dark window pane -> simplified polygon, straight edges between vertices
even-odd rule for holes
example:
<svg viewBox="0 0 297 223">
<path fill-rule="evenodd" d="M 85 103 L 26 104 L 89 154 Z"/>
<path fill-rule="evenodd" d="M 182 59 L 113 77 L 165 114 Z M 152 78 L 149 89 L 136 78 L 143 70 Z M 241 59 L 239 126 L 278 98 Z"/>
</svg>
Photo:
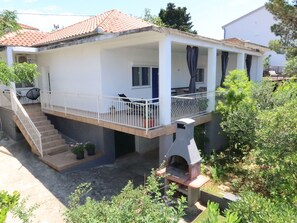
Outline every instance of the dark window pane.
<svg viewBox="0 0 297 223">
<path fill-rule="evenodd" d="M 147 67 L 143 67 L 142 70 L 142 85 L 149 85 L 149 68 Z"/>
<path fill-rule="evenodd" d="M 138 86 L 140 85 L 139 74 L 139 68 L 137 67 L 132 67 L 132 86 Z"/>
</svg>

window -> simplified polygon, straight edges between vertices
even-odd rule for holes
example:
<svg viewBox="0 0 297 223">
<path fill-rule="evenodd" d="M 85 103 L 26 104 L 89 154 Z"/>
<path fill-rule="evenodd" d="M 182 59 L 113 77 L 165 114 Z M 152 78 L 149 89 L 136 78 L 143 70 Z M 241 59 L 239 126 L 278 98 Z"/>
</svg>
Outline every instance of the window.
<svg viewBox="0 0 297 223">
<path fill-rule="evenodd" d="M 150 74 L 151 70 L 150 67 L 132 67 L 132 85 L 133 87 L 142 86 L 149 86 L 150 84 Z"/>
<path fill-rule="evenodd" d="M 196 73 L 196 80 L 195 81 L 197 82 L 204 83 L 205 79 L 205 69 L 203 68 L 197 68 Z"/>
</svg>

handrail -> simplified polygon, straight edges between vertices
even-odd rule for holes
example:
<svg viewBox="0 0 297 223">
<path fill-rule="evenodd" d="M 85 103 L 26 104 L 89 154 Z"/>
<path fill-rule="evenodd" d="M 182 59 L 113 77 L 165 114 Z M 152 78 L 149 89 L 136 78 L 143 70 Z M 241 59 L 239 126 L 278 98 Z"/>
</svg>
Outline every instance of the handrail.
<svg viewBox="0 0 297 223">
<path fill-rule="evenodd" d="M 11 98 L 12 109 L 22 124 L 30 138 L 36 147 L 41 157 L 43 157 L 43 153 L 42 144 L 41 134 L 34 124 L 26 111 L 22 105 L 19 101 L 13 89 L 10 90 Z"/>
</svg>

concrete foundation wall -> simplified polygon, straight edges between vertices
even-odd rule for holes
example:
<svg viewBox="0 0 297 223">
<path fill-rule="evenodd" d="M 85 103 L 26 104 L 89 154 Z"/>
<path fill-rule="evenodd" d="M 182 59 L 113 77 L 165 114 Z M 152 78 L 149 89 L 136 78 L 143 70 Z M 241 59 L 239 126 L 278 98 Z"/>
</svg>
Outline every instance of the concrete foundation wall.
<svg viewBox="0 0 297 223">
<path fill-rule="evenodd" d="M 114 131 L 112 130 L 97 126 L 84 123 L 71 120 L 58 117 L 57 116 L 47 115 L 49 120 L 54 124 L 55 128 L 65 135 L 79 142 L 83 142 L 90 141 L 94 143 L 97 151 L 99 151 L 103 153 L 102 159 L 98 159 L 97 165 L 112 163 L 115 161 L 115 154 L 114 135 Z"/>
<path fill-rule="evenodd" d="M 137 136 L 135 136 L 135 151 L 141 154 L 151 151 L 158 148 L 159 146 L 159 138 L 149 139 Z"/>
<path fill-rule="evenodd" d="M 206 136 L 207 140 L 205 146 L 205 152 L 207 153 L 211 153 L 214 149 L 215 151 L 222 150 L 228 145 L 228 141 L 220 126 L 221 118 L 221 116 L 217 114 L 212 114 L 212 121 L 208 123 L 205 124 L 205 128 Z"/>
<path fill-rule="evenodd" d="M 0 107 L 0 128 L 2 128 L 2 132 L 3 131 L 11 138 L 16 141 L 22 140 L 24 138 L 22 134 L 16 125 L 13 120 L 13 114 L 12 110 L 7 109 L 2 107 Z"/>
</svg>

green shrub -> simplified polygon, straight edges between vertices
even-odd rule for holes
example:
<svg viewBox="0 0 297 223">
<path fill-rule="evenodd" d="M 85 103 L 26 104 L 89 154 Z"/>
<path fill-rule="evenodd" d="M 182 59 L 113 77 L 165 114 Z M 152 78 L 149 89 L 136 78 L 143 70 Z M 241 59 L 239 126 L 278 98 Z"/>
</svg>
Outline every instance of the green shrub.
<svg viewBox="0 0 297 223">
<path fill-rule="evenodd" d="M 207 218 L 201 221 L 201 223 L 238 223 L 240 222 L 240 218 L 238 216 L 236 212 L 226 211 L 226 216 L 223 220 L 223 217 L 220 216 L 219 207 L 219 206 L 217 203 L 208 201 L 207 204 L 207 210 L 208 210 L 207 214 Z"/>
<path fill-rule="evenodd" d="M 255 147 L 256 145 L 255 156 L 256 163 L 259 167 L 256 174 L 263 180 L 264 186 L 272 197 L 284 199 L 289 202 L 294 202 L 297 206 L 297 175 L 296 171 L 297 167 L 297 152 L 296 148 L 297 142 L 297 99 L 296 99 L 282 106 L 280 106 L 268 111 L 261 111 L 257 118 L 256 136 Z"/>
<path fill-rule="evenodd" d="M 85 223 L 108 222 L 116 223 L 127 222 L 178 222 L 180 218 L 184 215 L 184 210 L 186 201 L 184 197 L 176 200 L 173 197 L 176 187 L 176 186 L 172 184 L 166 193 L 166 197 L 161 195 L 160 188 L 164 187 L 159 178 L 155 177 L 152 173 L 148 178 L 145 186 L 134 187 L 131 181 L 125 186 L 120 194 L 112 197 L 110 201 L 104 199 L 100 201 L 96 201 L 88 196 L 81 205 L 82 199 L 81 199 L 90 189 L 90 184 L 85 184 L 81 185 L 70 195 L 69 208 L 66 210 L 65 215 L 66 222 L 71 223 L 77 223 L 81 222 Z"/>
<path fill-rule="evenodd" d="M 297 211 L 296 206 L 293 206 L 286 203 L 280 202 L 274 202 L 266 198 L 265 198 L 258 194 L 249 191 L 241 193 L 240 197 L 241 197 L 238 201 L 230 203 L 229 208 L 230 213 L 237 213 L 241 218 L 241 223 L 258 223 L 267 222 L 275 223 L 280 222 L 293 223 L 297 222 Z"/>
<path fill-rule="evenodd" d="M 20 195 L 18 192 L 14 191 L 12 195 L 11 195 L 6 191 L 2 190 L 1 192 L 0 190 L 0 223 L 2 223 L 6 220 L 7 214 L 10 210 L 14 208 L 15 204 L 16 206 L 19 200 L 20 196 Z"/>
</svg>

